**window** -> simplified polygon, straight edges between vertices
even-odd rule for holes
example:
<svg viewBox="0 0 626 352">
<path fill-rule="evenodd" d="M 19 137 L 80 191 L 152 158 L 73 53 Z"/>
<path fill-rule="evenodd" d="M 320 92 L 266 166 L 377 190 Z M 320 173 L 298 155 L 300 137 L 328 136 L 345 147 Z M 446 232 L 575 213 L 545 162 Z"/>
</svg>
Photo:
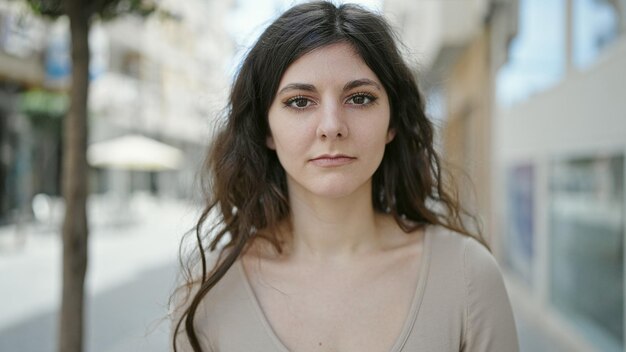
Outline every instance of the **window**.
<svg viewBox="0 0 626 352">
<path fill-rule="evenodd" d="M 624 156 L 599 156 L 556 161 L 551 165 L 550 186 L 549 224 L 550 240 L 550 303 L 571 320 L 572 324 L 580 329 L 593 344 L 603 351 L 623 351 L 624 304 Z"/>
<path fill-rule="evenodd" d="M 534 166 L 531 164 L 518 164 L 509 168 L 507 174 L 507 205 L 506 252 L 507 263 L 527 284 L 532 284 L 532 272 L 534 232 L 534 214 L 535 202 L 534 198 L 535 176 Z"/>
<path fill-rule="evenodd" d="M 511 44 L 509 51 L 509 60 L 499 71 L 496 80 L 496 93 L 498 105 L 507 107 L 526 99 L 531 95 L 551 87 L 561 79 L 565 72 L 566 58 L 565 54 L 566 22 L 565 0 L 553 0 L 549 1 L 537 0 L 520 0 L 518 33 Z"/>
<path fill-rule="evenodd" d="M 577 0 L 573 2 L 573 61 L 576 66 L 583 69 L 593 63 L 600 52 L 618 36 L 618 13 L 615 7 L 615 2 L 610 0 Z"/>
</svg>

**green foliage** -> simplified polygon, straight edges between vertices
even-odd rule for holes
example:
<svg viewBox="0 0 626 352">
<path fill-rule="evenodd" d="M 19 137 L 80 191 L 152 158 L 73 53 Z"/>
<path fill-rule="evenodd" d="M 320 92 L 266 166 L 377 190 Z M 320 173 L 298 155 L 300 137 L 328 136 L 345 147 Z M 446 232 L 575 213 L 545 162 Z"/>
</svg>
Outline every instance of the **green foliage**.
<svg viewBox="0 0 626 352">
<path fill-rule="evenodd" d="M 110 0 L 106 1 L 99 1 L 103 5 L 94 11 L 104 20 L 109 20 L 123 14 L 133 14 L 145 17 L 151 14 L 156 10 L 156 6 L 153 1 L 143 0 Z"/>
<path fill-rule="evenodd" d="M 55 18 L 59 17 L 64 14 L 62 0 L 27 0 L 27 2 L 35 13 L 43 16 Z"/>
<path fill-rule="evenodd" d="M 69 105 L 69 98 L 66 93 L 61 93 L 53 92 L 37 89 L 20 94 L 19 105 L 18 105 L 21 112 L 34 119 L 38 118 L 43 119 L 61 119 L 67 112 Z"/>
<path fill-rule="evenodd" d="M 151 0 L 84 0 L 84 5 L 86 10 L 85 14 L 91 19 L 94 15 L 104 20 L 109 20 L 124 14 L 131 14 L 145 17 L 156 11 L 157 7 L 155 1 Z M 65 14 L 65 10 L 63 6 L 63 0 L 25 0 L 35 13 L 47 17 L 56 18 Z"/>
</svg>

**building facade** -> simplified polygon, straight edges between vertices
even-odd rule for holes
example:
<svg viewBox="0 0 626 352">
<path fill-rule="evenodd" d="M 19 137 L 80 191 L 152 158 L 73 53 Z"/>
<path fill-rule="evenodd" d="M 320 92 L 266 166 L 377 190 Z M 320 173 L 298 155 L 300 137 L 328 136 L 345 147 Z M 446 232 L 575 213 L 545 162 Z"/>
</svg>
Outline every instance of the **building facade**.
<svg viewBox="0 0 626 352">
<path fill-rule="evenodd" d="M 626 78 L 626 37 L 624 29 L 626 1 L 591 1 L 581 0 L 553 1 L 549 6 L 533 0 L 520 0 L 520 32 L 510 49 L 510 59 L 498 74 L 499 103 L 494 115 L 494 166 L 498 227 L 506 237 L 502 247 L 506 252 L 511 282 L 533 323 L 552 333 L 559 341 L 568 342 L 574 350 L 624 351 L 624 244 L 625 232 L 624 155 L 626 151 L 626 104 L 623 83 Z M 532 19 L 554 24 L 542 27 Z"/>
<path fill-rule="evenodd" d="M 29 91 L 40 91 L 45 82 L 45 70 L 42 64 L 45 48 L 45 34 L 47 27 L 47 22 L 32 15 L 26 5 L 20 2 L 3 2 L 0 6 L 0 225 L 18 222 L 28 215 L 33 194 L 44 191 L 58 195 L 59 189 L 53 183 L 59 178 L 57 154 L 59 145 L 53 136 L 60 123 L 55 113 L 47 114 L 37 109 L 37 101 L 59 98 L 53 92 L 49 95 L 36 97 L 31 95 L 28 106 L 25 106 L 25 93 Z M 44 167 L 48 168 L 47 178 L 42 177 L 43 173 L 39 171 Z"/>
<path fill-rule="evenodd" d="M 516 315 L 523 351 L 624 351 L 624 248 L 625 228 L 624 158 L 626 143 L 626 109 L 623 84 L 626 78 L 625 0 L 519 0 L 514 1 L 419 2 L 408 6 L 400 1 L 386 1 L 386 11 L 398 19 L 397 24 L 420 64 L 415 69 L 427 95 L 432 117 L 439 128 L 441 148 L 447 160 L 472 181 L 462 185 L 462 197 L 483 220 L 484 230 L 505 274 Z"/>
<path fill-rule="evenodd" d="M 119 17 L 111 21 L 93 21 L 89 35 L 90 43 L 89 145 L 130 134 L 139 134 L 173 146 L 182 151 L 185 160 L 176 170 L 160 172 L 95 167 L 90 170 L 90 185 L 94 194 L 148 192 L 161 196 L 180 198 L 190 198 L 198 194 L 193 188 L 203 155 L 226 98 L 234 46 L 224 22 L 233 5 L 231 1 L 173 1 L 161 1 L 158 13 L 142 19 L 131 15 Z M 18 1 L 0 3 L 0 225 L 33 219 L 33 200 L 38 193 L 60 200 L 60 179 L 62 152 L 62 121 L 68 106 L 67 94 L 71 65 L 69 52 L 70 42 L 67 18 L 46 20 L 34 15 L 25 3 Z"/>
</svg>

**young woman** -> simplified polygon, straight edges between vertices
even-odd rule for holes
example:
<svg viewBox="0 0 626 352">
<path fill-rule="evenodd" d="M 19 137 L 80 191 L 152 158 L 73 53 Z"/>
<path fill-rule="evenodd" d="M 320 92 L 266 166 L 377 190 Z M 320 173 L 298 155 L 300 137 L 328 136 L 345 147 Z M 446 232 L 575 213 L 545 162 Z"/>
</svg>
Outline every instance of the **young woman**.
<svg viewBox="0 0 626 352">
<path fill-rule="evenodd" d="M 511 308 L 498 267 L 479 235 L 472 235 L 463 224 L 464 213 L 444 185 L 439 160 L 433 146 L 433 127 L 427 118 L 414 77 L 402 59 L 389 26 L 383 18 L 354 5 L 336 6 L 325 1 L 294 6 L 268 27 L 246 56 L 233 85 L 225 124 L 213 142 L 206 163 L 208 204 L 194 231 L 198 261 L 187 262 L 186 283 L 175 297 L 174 350 L 229 352 L 272 351 L 517 351 L 517 339 Z"/>
</svg>

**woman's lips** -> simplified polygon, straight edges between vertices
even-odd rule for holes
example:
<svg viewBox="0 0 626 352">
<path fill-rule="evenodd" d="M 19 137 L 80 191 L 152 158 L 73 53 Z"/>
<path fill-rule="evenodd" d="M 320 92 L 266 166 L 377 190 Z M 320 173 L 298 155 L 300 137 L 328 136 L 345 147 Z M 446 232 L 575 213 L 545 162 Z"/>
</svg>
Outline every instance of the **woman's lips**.
<svg viewBox="0 0 626 352">
<path fill-rule="evenodd" d="M 310 160 L 310 162 L 317 166 L 322 167 L 336 167 L 346 165 L 352 163 L 357 158 L 344 155 L 322 155 Z"/>
</svg>

